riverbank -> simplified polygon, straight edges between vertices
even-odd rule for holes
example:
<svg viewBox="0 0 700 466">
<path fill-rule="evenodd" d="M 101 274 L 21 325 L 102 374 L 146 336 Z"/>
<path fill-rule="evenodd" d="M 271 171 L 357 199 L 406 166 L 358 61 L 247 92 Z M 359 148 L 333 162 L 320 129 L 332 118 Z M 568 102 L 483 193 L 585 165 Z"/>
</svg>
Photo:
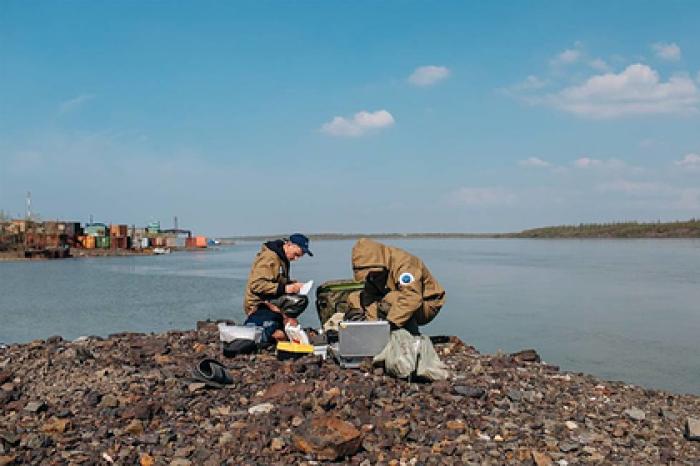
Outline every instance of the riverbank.
<svg viewBox="0 0 700 466">
<path fill-rule="evenodd" d="M 435 347 L 452 372 L 452 380 L 430 384 L 411 384 L 384 375 L 382 369 L 344 370 L 331 362 L 312 358 L 280 363 L 271 353 L 222 359 L 215 325 L 205 324 L 195 331 L 173 331 L 156 335 L 126 334 L 68 342 L 56 337 L 0 349 L 0 465 L 51 462 L 58 464 L 114 463 L 119 464 L 302 464 L 346 453 L 350 464 L 374 464 L 402 460 L 409 464 L 567 464 L 596 463 L 621 464 L 697 464 L 700 459 L 700 443 L 683 437 L 687 418 L 700 417 L 700 397 L 649 390 L 619 382 L 607 382 L 584 374 L 562 373 L 555 367 L 539 362 L 534 351 L 513 355 L 483 355 L 455 339 Z M 190 368 L 203 357 L 214 357 L 225 362 L 235 383 L 218 391 L 187 380 Z M 324 434 L 317 431 L 320 423 L 331 426 Z M 326 442 L 312 454 L 303 451 Z"/>
<path fill-rule="evenodd" d="M 149 256 L 156 255 L 153 248 L 143 249 L 95 249 L 71 248 L 68 256 L 61 259 L 82 258 L 107 257 Z M 18 257 L 17 253 L 4 252 L 0 254 L 0 262 L 5 261 L 38 261 L 53 260 L 46 257 L 39 256 L 30 258 L 24 257 Z M 186 248 L 173 247 L 169 248 L 163 248 L 169 251 L 166 253 L 189 251 L 202 251 L 202 248 Z"/>
</svg>

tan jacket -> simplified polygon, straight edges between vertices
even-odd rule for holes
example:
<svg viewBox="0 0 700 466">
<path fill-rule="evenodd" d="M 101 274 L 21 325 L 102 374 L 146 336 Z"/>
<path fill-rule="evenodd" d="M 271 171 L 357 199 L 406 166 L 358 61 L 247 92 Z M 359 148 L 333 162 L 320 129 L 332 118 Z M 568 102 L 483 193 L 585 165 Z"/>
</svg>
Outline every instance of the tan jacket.
<svg viewBox="0 0 700 466">
<path fill-rule="evenodd" d="M 281 251 L 281 241 L 274 241 L 263 244 L 252 265 L 247 281 L 244 299 L 244 312 L 249 315 L 257 310 L 260 304 L 280 296 L 285 293 L 285 285 L 291 282 L 289 275 L 289 265 L 288 261 L 283 260 L 275 250 L 278 246 Z"/>
<path fill-rule="evenodd" d="M 431 321 L 437 314 L 445 302 L 445 291 L 420 259 L 399 248 L 388 246 L 366 238 L 361 238 L 355 244 L 352 250 L 352 263 L 355 281 L 364 281 L 368 272 L 375 270 L 388 269 L 389 273 L 386 286 L 390 290 L 378 305 L 374 304 L 367 309 L 367 317 L 375 320 L 384 309 L 387 313 L 386 318 L 400 328 L 414 315 L 419 326 Z M 359 291 L 348 296 L 350 306 L 359 308 Z"/>
</svg>

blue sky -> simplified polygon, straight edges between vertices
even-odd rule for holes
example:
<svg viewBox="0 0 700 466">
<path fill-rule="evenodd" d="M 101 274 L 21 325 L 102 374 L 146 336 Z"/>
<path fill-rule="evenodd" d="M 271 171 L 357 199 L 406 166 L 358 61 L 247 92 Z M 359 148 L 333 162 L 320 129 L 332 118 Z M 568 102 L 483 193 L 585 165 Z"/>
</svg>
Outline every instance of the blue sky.
<svg viewBox="0 0 700 466">
<path fill-rule="evenodd" d="M 619 220 L 673 220 L 700 217 L 700 4 L 692 1 L 540 2 L 37 2 L 7 1 L 0 3 L 0 209 L 13 214 L 23 212 L 26 192 L 31 190 L 35 211 L 46 217 L 142 224 L 158 219 L 168 227 L 177 214 L 181 225 L 212 235 L 290 232 L 510 231 L 542 225 Z"/>
</svg>

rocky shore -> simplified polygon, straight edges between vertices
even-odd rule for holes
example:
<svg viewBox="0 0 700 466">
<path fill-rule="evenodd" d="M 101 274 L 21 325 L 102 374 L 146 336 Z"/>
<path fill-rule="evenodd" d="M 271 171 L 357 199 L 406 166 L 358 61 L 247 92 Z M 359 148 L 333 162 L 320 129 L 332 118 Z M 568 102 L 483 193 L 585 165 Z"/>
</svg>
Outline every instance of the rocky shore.
<svg viewBox="0 0 700 466">
<path fill-rule="evenodd" d="M 0 464 L 119 464 L 128 465 L 313 464 L 338 463 L 361 464 L 481 464 L 558 465 L 593 464 L 700 464 L 700 422 L 700 397 L 651 390 L 581 374 L 567 373 L 541 362 L 533 350 L 510 355 L 483 355 L 454 338 L 435 347 L 452 372 L 450 381 L 429 384 L 411 383 L 386 376 L 381 368 L 343 370 L 332 362 L 309 357 L 294 361 L 278 362 L 272 352 L 226 359 L 222 358 L 215 325 L 201 323 L 196 330 L 147 335 L 128 333 L 69 342 L 58 337 L 0 348 Z M 234 384 L 215 390 L 188 379 L 191 367 L 203 357 L 213 357 L 226 364 Z"/>
</svg>

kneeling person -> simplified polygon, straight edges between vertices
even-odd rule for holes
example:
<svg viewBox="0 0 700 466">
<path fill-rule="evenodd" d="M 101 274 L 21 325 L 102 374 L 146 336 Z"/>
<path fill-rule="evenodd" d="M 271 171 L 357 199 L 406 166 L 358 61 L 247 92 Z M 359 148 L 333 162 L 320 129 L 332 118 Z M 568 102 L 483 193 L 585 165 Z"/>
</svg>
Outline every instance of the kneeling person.
<svg viewBox="0 0 700 466">
<path fill-rule="evenodd" d="M 360 314 L 369 320 L 386 319 L 396 328 L 404 328 L 413 334 L 419 334 L 418 327 L 426 324 L 433 320 L 445 303 L 445 291 L 420 259 L 399 248 L 388 246 L 366 238 L 357 240 L 352 250 L 352 264 L 355 281 L 364 281 L 364 290 L 351 294 L 348 298 L 349 306 L 355 311 L 350 314 Z"/>
<path fill-rule="evenodd" d="M 309 241 L 306 236 L 296 233 L 285 239 L 271 241 L 264 243 L 255 258 L 247 282 L 244 300 L 244 308 L 247 318 L 244 325 L 252 324 L 263 327 L 262 343 L 266 344 L 274 340 L 281 341 L 287 339 L 283 329 L 287 322 L 296 325 L 296 318 L 301 314 L 308 304 L 308 298 L 299 294 L 302 284 L 290 279 L 290 263 L 306 254 L 313 256 L 308 246 Z"/>
</svg>

